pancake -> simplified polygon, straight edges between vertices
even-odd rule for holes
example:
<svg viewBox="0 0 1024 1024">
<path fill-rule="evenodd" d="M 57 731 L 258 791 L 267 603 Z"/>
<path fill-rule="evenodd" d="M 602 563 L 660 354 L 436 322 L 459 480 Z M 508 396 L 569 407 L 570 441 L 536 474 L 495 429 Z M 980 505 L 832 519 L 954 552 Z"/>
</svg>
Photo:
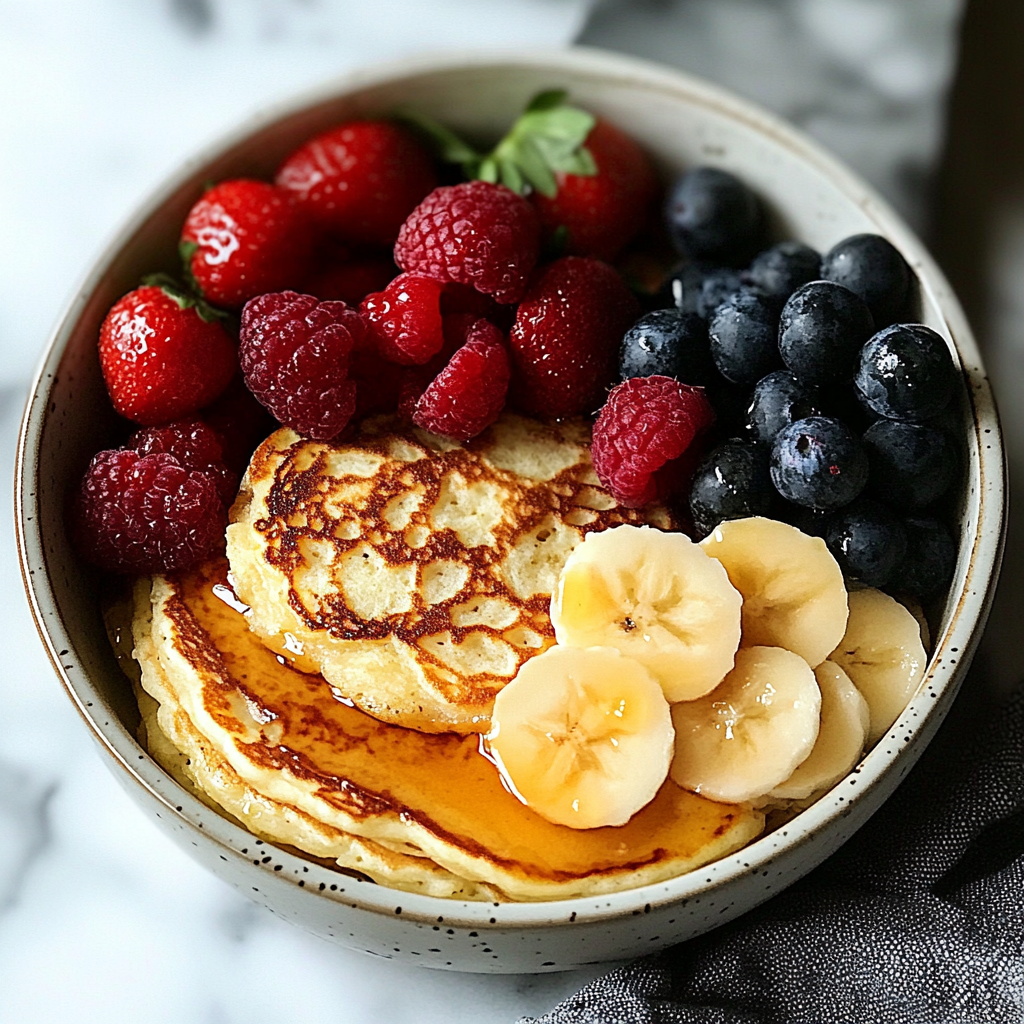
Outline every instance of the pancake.
<svg viewBox="0 0 1024 1024">
<path fill-rule="evenodd" d="M 159 702 L 158 727 L 187 758 L 186 773 L 197 786 L 257 835 L 337 862 L 394 888 L 467 899 L 545 900 L 608 893 L 674 877 L 743 846 L 761 832 L 764 815 L 749 808 L 718 804 L 666 782 L 652 802 L 622 827 L 576 830 L 546 822 L 503 788 L 497 770 L 482 754 L 476 735 L 428 734 L 385 723 L 360 711 L 322 676 L 297 671 L 254 636 L 228 583 L 226 561 L 217 560 L 185 575 L 141 580 L 136 584 L 133 633 L 143 688 Z"/>
<path fill-rule="evenodd" d="M 389 418 L 368 421 L 352 439 L 332 444 L 305 440 L 289 429 L 278 430 L 255 453 L 232 511 L 227 535 L 233 587 L 249 611 L 249 625 L 268 645 L 298 669 L 319 673 L 347 699 L 379 719 L 428 732 L 487 732 L 494 697 L 528 659 L 555 643 L 549 616 L 550 597 L 565 559 L 586 533 L 625 523 L 674 526 L 665 508 L 622 509 L 599 483 L 589 458 L 589 426 L 581 420 L 553 426 L 509 414 L 467 445 L 452 443 Z"/>
</svg>

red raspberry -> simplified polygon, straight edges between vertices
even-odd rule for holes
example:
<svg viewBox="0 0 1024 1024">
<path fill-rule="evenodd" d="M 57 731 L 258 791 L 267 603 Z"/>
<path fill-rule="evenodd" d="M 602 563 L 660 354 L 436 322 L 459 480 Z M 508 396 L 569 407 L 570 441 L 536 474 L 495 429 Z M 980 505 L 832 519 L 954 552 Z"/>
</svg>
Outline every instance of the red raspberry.
<svg viewBox="0 0 1024 1024">
<path fill-rule="evenodd" d="M 628 379 L 613 389 L 594 426 L 592 452 L 594 467 L 602 483 L 620 503 L 628 507 L 639 507 L 666 495 L 668 487 L 681 485 L 674 462 L 684 456 L 696 437 L 714 423 L 714 412 L 702 389 L 689 386 L 667 376 L 655 375 Z"/>
<path fill-rule="evenodd" d="M 516 405 L 530 414 L 563 417 L 591 411 L 600 403 L 604 390 L 613 378 L 615 361 L 623 335 L 639 315 L 639 305 L 616 270 L 593 258 L 565 257 L 545 267 L 520 304 L 510 338 L 515 376 Z"/>
<path fill-rule="evenodd" d="M 128 441 L 127 447 L 142 456 L 157 454 L 170 454 L 187 472 L 205 472 L 215 486 L 225 506 L 230 505 L 237 491 L 237 477 L 224 463 L 222 440 L 215 430 L 203 421 L 194 419 L 177 421 L 162 427 L 148 427 L 136 432 Z"/>
<path fill-rule="evenodd" d="M 167 573 L 187 569 L 223 547 L 226 516 L 224 504 L 209 472 L 184 468 L 170 452 L 145 455 L 126 449 L 101 452 L 94 457 L 76 493 L 72 509 L 72 533 L 76 547 L 85 559 L 111 572 L 127 574 Z"/>
<path fill-rule="evenodd" d="M 349 357 L 356 341 L 362 341 L 365 328 L 358 313 L 340 302 L 320 302 L 312 296 L 287 291 L 259 296 L 248 303 L 242 311 L 239 355 L 245 382 L 257 399 L 282 423 L 315 440 L 333 439 L 345 428 L 355 411 L 355 383 L 348 379 Z"/>
<path fill-rule="evenodd" d="M 490 296 L 477 291 L 468 285 L 449 283 L 445 287 L 441 297 L 441 313 L 444 318 L 454 315 L 464 314 L 476 319 L 487 319 L 507 335 L 514 320 L 515 308 L 500 304 Z"/>
<path fill-rule="evenodd" d="M 277 172 L 276 184 L 289 192 L 317 225 L 351 241 L 388 246 L 393 243 L 403 222 L 414 208 L 437 184 L 433 163 L 427 151 L 404 129 L 388 121 L 352 121 L 315 136 L 288 157 Z"/>
<path fill-rule="evenodd" d="M 235 179 L 215 185 L 194 205 L 185 222 L 181 238 L 181 251 L 188 270 L 204 297 L 214 305 L 237 309 L 254 296 L 295 286 L 303 280 L 312 253 L 313 235 L 304 216 L 291 201 L 288 193 L 264 182 L 248 179 Z"/>
<path fill-rule="evenodd" d="M 510 375 L 508 360 L 500 331 L 486 320 L 479 320 L 470 328 L 466 343 L 456 351 L 446 366 L 427 387 L 416 403 L 411 418 L 415 424 L 434 433 L 457 440 L 467 441 L 481 432 L 498 418 L 503 408 Z"/>
<path fill-rule="evenodd" d="M 400 274 L 382 291 L 366 296 L 359 309 L 370 326 L 371 335 L 382 355 L 390 361 L 404 365 L 422 365 L 441 350 L 444 340 L 440 303 L 444 285 L 432 279 L 411 274 Z"/>
<path fill-rule="evenodd" d="M 327 263 L 308 276 L 303 287 L 305 293 L 311 294 L 321 300 L 343 301 L 355 307 L 369 294 L 383 290 L 400 273 L 392 260 L 382 257 L 358 257 Z"/>
<path fill-rule="evenodd" d="M 111 308 L 100 329 L 98 348 L 102 373 L 115 410 L 124 417 L 147 426 L 190 415 L 217 397 L 227 386 L 237 366 L 235 345 L 220 321 L 203 319 L 196 304 L 179 292 L 148 284 L 127 294 Z"/>
<path fill-rule="evenodd" d="M 526 289 L 528 278 L 539 256 L 539 225 L 536 213 L 528 201 L 503 186 L 477 181 L 437 188 L 418 205 L 402 226 L 394 251 L 395 261 L 403 270 L 440 281 L 466 284 L 502 303 L 517 303 Z"/>
</svg>

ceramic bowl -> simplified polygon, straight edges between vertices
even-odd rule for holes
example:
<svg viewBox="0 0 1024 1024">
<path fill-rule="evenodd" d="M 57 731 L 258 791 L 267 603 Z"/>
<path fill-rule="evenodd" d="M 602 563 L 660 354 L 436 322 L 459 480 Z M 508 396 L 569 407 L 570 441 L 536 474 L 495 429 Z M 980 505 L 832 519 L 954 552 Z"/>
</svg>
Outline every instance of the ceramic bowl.
<svg viewBox="0 0 1024 1024">
<path fill-rule="evenodd" d="M 425 58 L 358 72 L 257 117 L 188 162 L 137 211 L 88 273 L 49 343 L 25 413 L 16 482 L 20 555 L 27 590 L 38 629 L 64 687 L 101 748 L 103 758 L 135 802 L 190 854 L 251 899 L 318 935 L 377 956 L 433 967 L 482 972 L 540 972 L 649 953 L 722 924 L 757 905 L 812 869 L 848 838 L 881 804 L 916 761 L 946 713 L 964 677 L 987 613 L 997 573 L 1004 525 L 1004 468 L 996 410 L 973 337 L 951 289 L 919 240 L 869 187 L 797 131 L 745 101 L 674 71 L 594 51 Z M 667 174 L 694 164 L 715 164 L 736 173 L 766 199 L 775 213 L 779 237 L 795 237 L 823 250 L 853 232 L 883 233 L 900 249 L 920 279 L 922 319 L 946 338 L 962 371 L 966 465 L 959 560 L 947 603 L 939 610 L 934 652 L 925 682 L 900 719 L 851 775 L 789 824 L 733 855 L 676 879 L 600 898 L 528 904 L 463 903 L 401 893 L 340 874 L 292 852 L 263 844 L 174 783 L 135 741 L 137 713 L 128 684 L 115 664 L 102 626 L 92 579 L 69 547 L 63 524 L 64 499 L 94 452 L 108 445 L 114 420 L 96 362 L 96 336 L 105 311 L 146 272 L 175 266 L 179 225 L 206 182 L 241 175 L 270 176 L 283 156 L 311 135 L 349 117 L 384 114 L 407 102 L 469 133 L 496 136 L 535 91 L 565 86 L 578 103 L 624 127 L 650 151 Z"/>
</svg>

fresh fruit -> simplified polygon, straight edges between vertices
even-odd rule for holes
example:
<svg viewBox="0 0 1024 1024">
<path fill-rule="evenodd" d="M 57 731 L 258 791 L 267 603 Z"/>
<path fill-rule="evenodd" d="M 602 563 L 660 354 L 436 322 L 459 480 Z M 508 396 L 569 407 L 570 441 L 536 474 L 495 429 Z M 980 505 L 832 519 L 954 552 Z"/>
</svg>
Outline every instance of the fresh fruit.
<svg viewBox="0 0 1024 1024">
<path fill-rule="evenodd" d="M 781 430 L 796 421 L 812 416 L 824 416 L 825 398 L 819 390 L 800 383 L 788 370 L 777 370 L 765 376 L 755 385 L 746 417 L 746 429 L 754 439 L 770 445 Z"/>
<path fill-rule="evenodd" d="M 875 234 L 861 234 L 848 237 L 835 245 L 822 259 L 820 276 L 847 288 L 863 299 L 870 309 L 877 329 L 881 329 L 891 324 L 905 312 L 911 288 L 912 272 L 903 257 L 887 239 Z"/>
<path fill-rule="evenodd" d="M 703 391 L 662 375 L 625 380 L 612 390 L 593 427 L 592 457 L 595 470 L 602 483 L 620 503 L 630 507 L 640 507 L 685 482 L 671 473 L 675 464 L 690 448 L 696 438 L 710 427 L 714 420 L 714 413 Z"/>
<path fill-rule="evenodd" d="M 180 248 L 187 274 L 206 300 L 217 306 L 236 310 L 254 296 L 299 285 L 305 276 L 312 253 L 313 235 L 305 218 L 292 203 L 287 193 L 267 183 L 250 179 L 234 179 L 212 186 L 191 209 L 182 230 Z"/>
<path fill-rule="evenodd" d="M 853 591 L 849 596 L 849 620 L 844 636 L 829 659 L 843 669 L 864 697 L 871 715 L 866 743 L 871 746 L 882 737 L 903 710 L 920 685 L 927 663 L 919 626 L 913 615 L 902 605 L 886 594 L 874 589 Z"/>
<path fill-rule="evenodd" d="M 323 301 L 343 301 L 352 306 L 357 306 L 367 295 L 384 290 L 399 272 L 390 257 L 358 256 L 322 263 L 306 277 L 301 289 L 303 293 L 310 294 Z"/>
<path fill-rule="evenodd" d="M 702 538 L 724 520 L 763 516 L 769 514 L 775 494 L 769 473 L 768 449 L 763 445 L 732 439 L 715 448 L 704 457 L 695 471 L 689 494 L 689 506 L 697 533 Z"/>
<path fill-rule="evenodd" d="M 690 385 L 703 386 L 715 377 L 715 369 L 710 357 L 706 323 L 695 313 L 681 313 L 675 309 L 662 309 L 645 314 L 625 333 L 619 351 L 619 379 L 656 375 L 672 377 Z"/>
<path fill-rule="evenodd" d="M 410 274 L 400 274 L 383 291 L 367 295 L 359 308 L 370 328 L 370 333 L 380 353 L 389 361 L 403 365 L 422 365 L 442 349 L 444 340 L 441 306 L 441 296 L 445 286 L 435 280 Z"/>
<path fill-rule="evenodd" d="M 725 521 L 699 544 L 706 553 L 722 562 L 731 582 L 743 597 L 742 634 L 744 646 L 762 645 L 783 647 L 798 654 L 814 668 L 836 648 L 845 632 L 847 620 L 847 595 L 841 569 L 821 538 L 808 536 L 790 525 L 763 517 Z"/>
<path fill-rule="evenodd" d="M 98 348 L 102 374 L 115 410 L 126 418 L 145 425 L 154 425 L 191 415 L 216 398 L 227 387 L 237 367 L 236 348 L 221 322 L 203 305 L 172 286 L 144 285 L 121 298 L 109 311 L 100 329 Z"/>
<path fill-rule="evenodd" d="M 201 413 L 202 418 L 217 434 L 221 441 L 224 464 L 238 475 L 243 474 L 255 449 L 277 426 L 276 421 L 246 387 L 242 375 L 238 371 L 226 389 L 212 404 L 204 408 Z"/>
<path fill-rule="evenodd" d="M 803 800 L 828 789 L 850 772 L 859 759 L 864 748 L 870 717 L 867 703 L 845 672 L 833 662 L 826 660 L 813 671 L 821 693 L 820 727 L 814 748 L 788 779 L 769 792 L 770 799 Z"/>
<path fill-rule="evenodd" d="M 871 338 L 861 351 L 854 379 L 854 383 L 861 401 L 876 414 L 891 419 L 921 423 L 941 413 L 952 399 L 956 386 L 956 372 L 946 343 L 936 332 L 921 324 L 895 324 L 880 331 Z"/>
<path fill-rule="evenodd" d="M 737 293 L 752 290 L 745 283 L 743 274 L 738 270 L 728 267 L 716 267 L 705 271 L 702 276 L 696 304 L 696 312 L 705 319 L 710 319 L 717 308 Z"/>
<path fill-rule="evenodd" d="M 773 442 L 771 456 L 771 476 L 776 489 L 789 501 L 818 510 L 834 510 L 850 503 L 860 494 L 866 484 L 869 470 L 867 455 L 858 439 L 846 425 L 831 417 L 812 416 L 793 423 L 779 432 Z"/>
<path fill-rule="evenodd" d="M 821 257 L 817 251 L 802 243 L 794 241 L 783 241 L 759 253 L 751 263 L 747 275 L 751 283 L 767 295 L 783 302 L 800 287 L 818 278 Z"/>
<path fill-rule="evenodd" d="M 138 453 L 140 457 L 158 454 L 170 454 L 187 472 L 204 472 L 214 484 L 223 503 L 227 507 L 235 498 L 238 482 L 237 476 L 225 463 L 221 438 L 212 427 L 199 419 L 177 421 L 160 427 L 147 427 L 134 433 L 129 439 L 126 447 Z"/>
<path fill-rule="evenodd" d="M 673 705 L 672 718 L 676 733 L 675 754 L 669 774 L 678 785 L 714 800 L 735 804 L 755 800 L 786 781 L 810 754 L 818 737 L 821 699 L 816 677 L 804 660 L 795 653 L 778 647 L 754 646 L 739 650 L 735 667 L 713 692 L 699 699 Z"/>
<path fill-rule="evenodd" d="M 394 243 L 401 225 L 418 203 L 438 184 L 430 155 L 405 128 L 388 121 L 360 120 L 345 123 L 309 139 L 283 162 L 276 175 L 276 184 L 287 192 L 316 225 L 349 241 L 386 246 Z"/>
<path fill-rule="evenodd" d="M 543 267 L 520 304 L 510 336 L 515 382 L 515 402 L 525 413 L 553 417 L 564 417 L 593 411 L 600 403 L 605 388 L 613 381 L 616 352 L 624 334 L 640 310 L 620 275 L 602 261 L 577 257 L 565 257 Z"/>
<path fill-rule="evenodd" d="M 581 648 L 596 646 L 612 647 L 643 665 L 660 684 L 669 702 L 694 699 L 711 691 L 731 668 L 740 640 L 740 597 L 720 563 L 711 558 L 683 534 L 662 532 L 652 528 L 623 525 L 589 535 L 568 557 L 551 600 L 551 618 L 558 644 Z"/>
<path fill-rule="evenodd" d="M 826 281 L 813 281 L 802 286 L 788 298 L 780 316 L 778 345 L 782 360 L 797 379 L 810 386 L 819 386 L 851 378 L 860 349 L 875 332 L 869 309 L 857 295 L 838 284 Z"/>
<path fill-rule="evenodd" d="M 825 541 L 847 578 L 871 587 L 882 587 L 894 579 L 896 570 L 904 557 L 907 545 L 906 532 L 900 520 L 884 506 L 869 499 L 861 498 L 829 517 L 825 532 Z"/>
<path fill-rule="evenodd" d="M 956 543 L 947 528 L 935 518 L 909 517 L 902 522 L 907 536 L 907 553 L 894 574 L 894 581 L 900 591 L 908 593 L 922 600 L 927 600 L 940 594 L 952 581 L 956 563 L 957 550 Z"/>
<path fill-rule="evenodd" d="M 517 303 L 523 296 L 539 254 L 540 228 L 535 210 L 527 200 L 502 186 L 480 181 L 436 188 L 413 210 L 400 229 L 394 252 L 395 261 L 404 271 L 440 281 L 466 284 L 502 303 Z"/>
<path fill-rule="evenodd" d="M 312 296 L 287 291 L 262 295 L 248 303 L 242 313 L 239 356 L 246 385 L 278 421 L 317 441 L 336 437 L 352 418 L 356 404 L 356 386 L 348 377 L 350 352 L 366 330 L 358 313 L 340 302 L 320 302 Z"/>
<path fill-rule="evenodd" d="M 732 294 L 711 313 L 708 328 L 712 358 L 720 373 L 729 381 L 742 384 L 753 384 L 780 365 L 778 342 L 778 309 L 766 296 L 748 291 L 740 291 Z"/>
<path fill-rule="evenodd" d="M 609 647 L 574 648 L 555 646 L 525 662 L 514 679 L 496 695 L 491 731 L 484 739 L 511 791 L 548 821 L 580 829 L 622 825 L 652 800 L 667 777 L 674 737 L 669 706 L 659 686 L 642 665 Z"/>
<path fill-rule="evenodd" d="M 862 439 L 870 464 L 868 491 L 879 500 L 886 501 L 897 509 L 920 509 L 938 499 L 951 486 L 960 465 L 954 442 L 945 431 L 922 425 L 880 419 L 865 432 Z"/>
</svg>

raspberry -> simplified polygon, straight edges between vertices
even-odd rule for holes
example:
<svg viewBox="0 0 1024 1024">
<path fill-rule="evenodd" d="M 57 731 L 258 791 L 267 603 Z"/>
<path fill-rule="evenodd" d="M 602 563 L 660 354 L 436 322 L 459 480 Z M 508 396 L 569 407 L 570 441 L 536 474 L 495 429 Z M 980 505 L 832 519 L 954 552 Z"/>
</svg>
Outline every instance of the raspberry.
<svg viewBox="0 0 1024 1024">
<path fill-rule="evenodd" d="M 341 302 L 320 302 L 312 296 L 287 291 L 262 295 L 250 301 L 242 311 L 239 356 L 245 382 L 257 399 L 282 423 L 315 440 L 328 440 L 340 434 L 355 412 L 355 383 L 348 379 L 349 356 L 356 341 L 362 342 L 365 329 L 361 316 Z"/>
<path fill-rule="evenodd" d="M 429 278 L 406 273 L 398 276 L 382 291 L 366 296 L 359 309 L 369 325 L 371 334 L 381 354 L 390 361 L 404 365 L 422 365 L 441 350 L 444 340 L 440 305 L 444 285 Z"/>
<path fill-rule="evenodd" d="M 510 375 L 508 360 L 500 331 L 486 320 L 478 320 L 469 330 L 466 343 L 456 351 L 446 366 L 425 389 L 415 405 L 411 418 L 415 424 L 434 433 L 457 440 L 468 440 L 481 432 L 498 418 L 503 408 Z"/>
<path fill-rule="evenodd" d="M 623 280 L 613 268 L 598 260 L 568 256 L 545 267 L 520 304 L 510 338 L 515 374 L 515 401 L 523 411 L 537 415 L 561 417 L 592 411 L 600 402 L 603 390 L 613 380 L 618 349 L 624 334 L 639 315 L 639 307 Z"/>
<path fill-rule="evenodd" d="M 209 472 L 185 468 L 170 451 L 146 455 L 127 449 L 101 451 L 93 459 L 81 483 L 72 505 L 72 535 L 82 557 L 108 571 L 125 574 L 146 574 L 174 572 L 191 567 L 223 547 L 226 518 L 224 503 Z"/>
<path fill-rule="evenodd" d="M 436 188 L 412 212 L 401 228 L 394 250 L 395 261 L 403 270 L 440 281 L 466 284 L 502 303 L 517 303 L 525 292 L 529 275 L 538 259 L 540 230 L 537 214 L 529 202 L 505 187 L 480 181 Z"/>
<path fill-rule="evenodd" d="M 613 389 L 593 428 L 592 459 L 597 476 L 620 504 L 639 508 L 683 484 L 673 469 L 698 435 L 714 422 L 714 413 L 702 389 L 688 386 L 666 376 L 654 375 L 628 379 Z"/>
<path fill-rule="evenodd" d="M 234 499 L 237 488 L 237 476 L 224 464 L 222 440 L 215 430 L 201 420 L 179 420 L 166 426 L 145 428 L 135 433 L 129 440 L 127 446 L 143 457 L 156 454 L 170 454 L 186 471 L 206 473 L 216 488 L 224 504 L 229 505 Z"/>
<path fill-rule="evenodd" d="M 304 291 L 322 300 L 337 300 L 356 306 L 368 295 L 386 288 L 399 272 L 391 259 L 380 257 L 359 257 L 331 260 L 325 263 L 307 277 L 303 287 Z"/>
</svg>

